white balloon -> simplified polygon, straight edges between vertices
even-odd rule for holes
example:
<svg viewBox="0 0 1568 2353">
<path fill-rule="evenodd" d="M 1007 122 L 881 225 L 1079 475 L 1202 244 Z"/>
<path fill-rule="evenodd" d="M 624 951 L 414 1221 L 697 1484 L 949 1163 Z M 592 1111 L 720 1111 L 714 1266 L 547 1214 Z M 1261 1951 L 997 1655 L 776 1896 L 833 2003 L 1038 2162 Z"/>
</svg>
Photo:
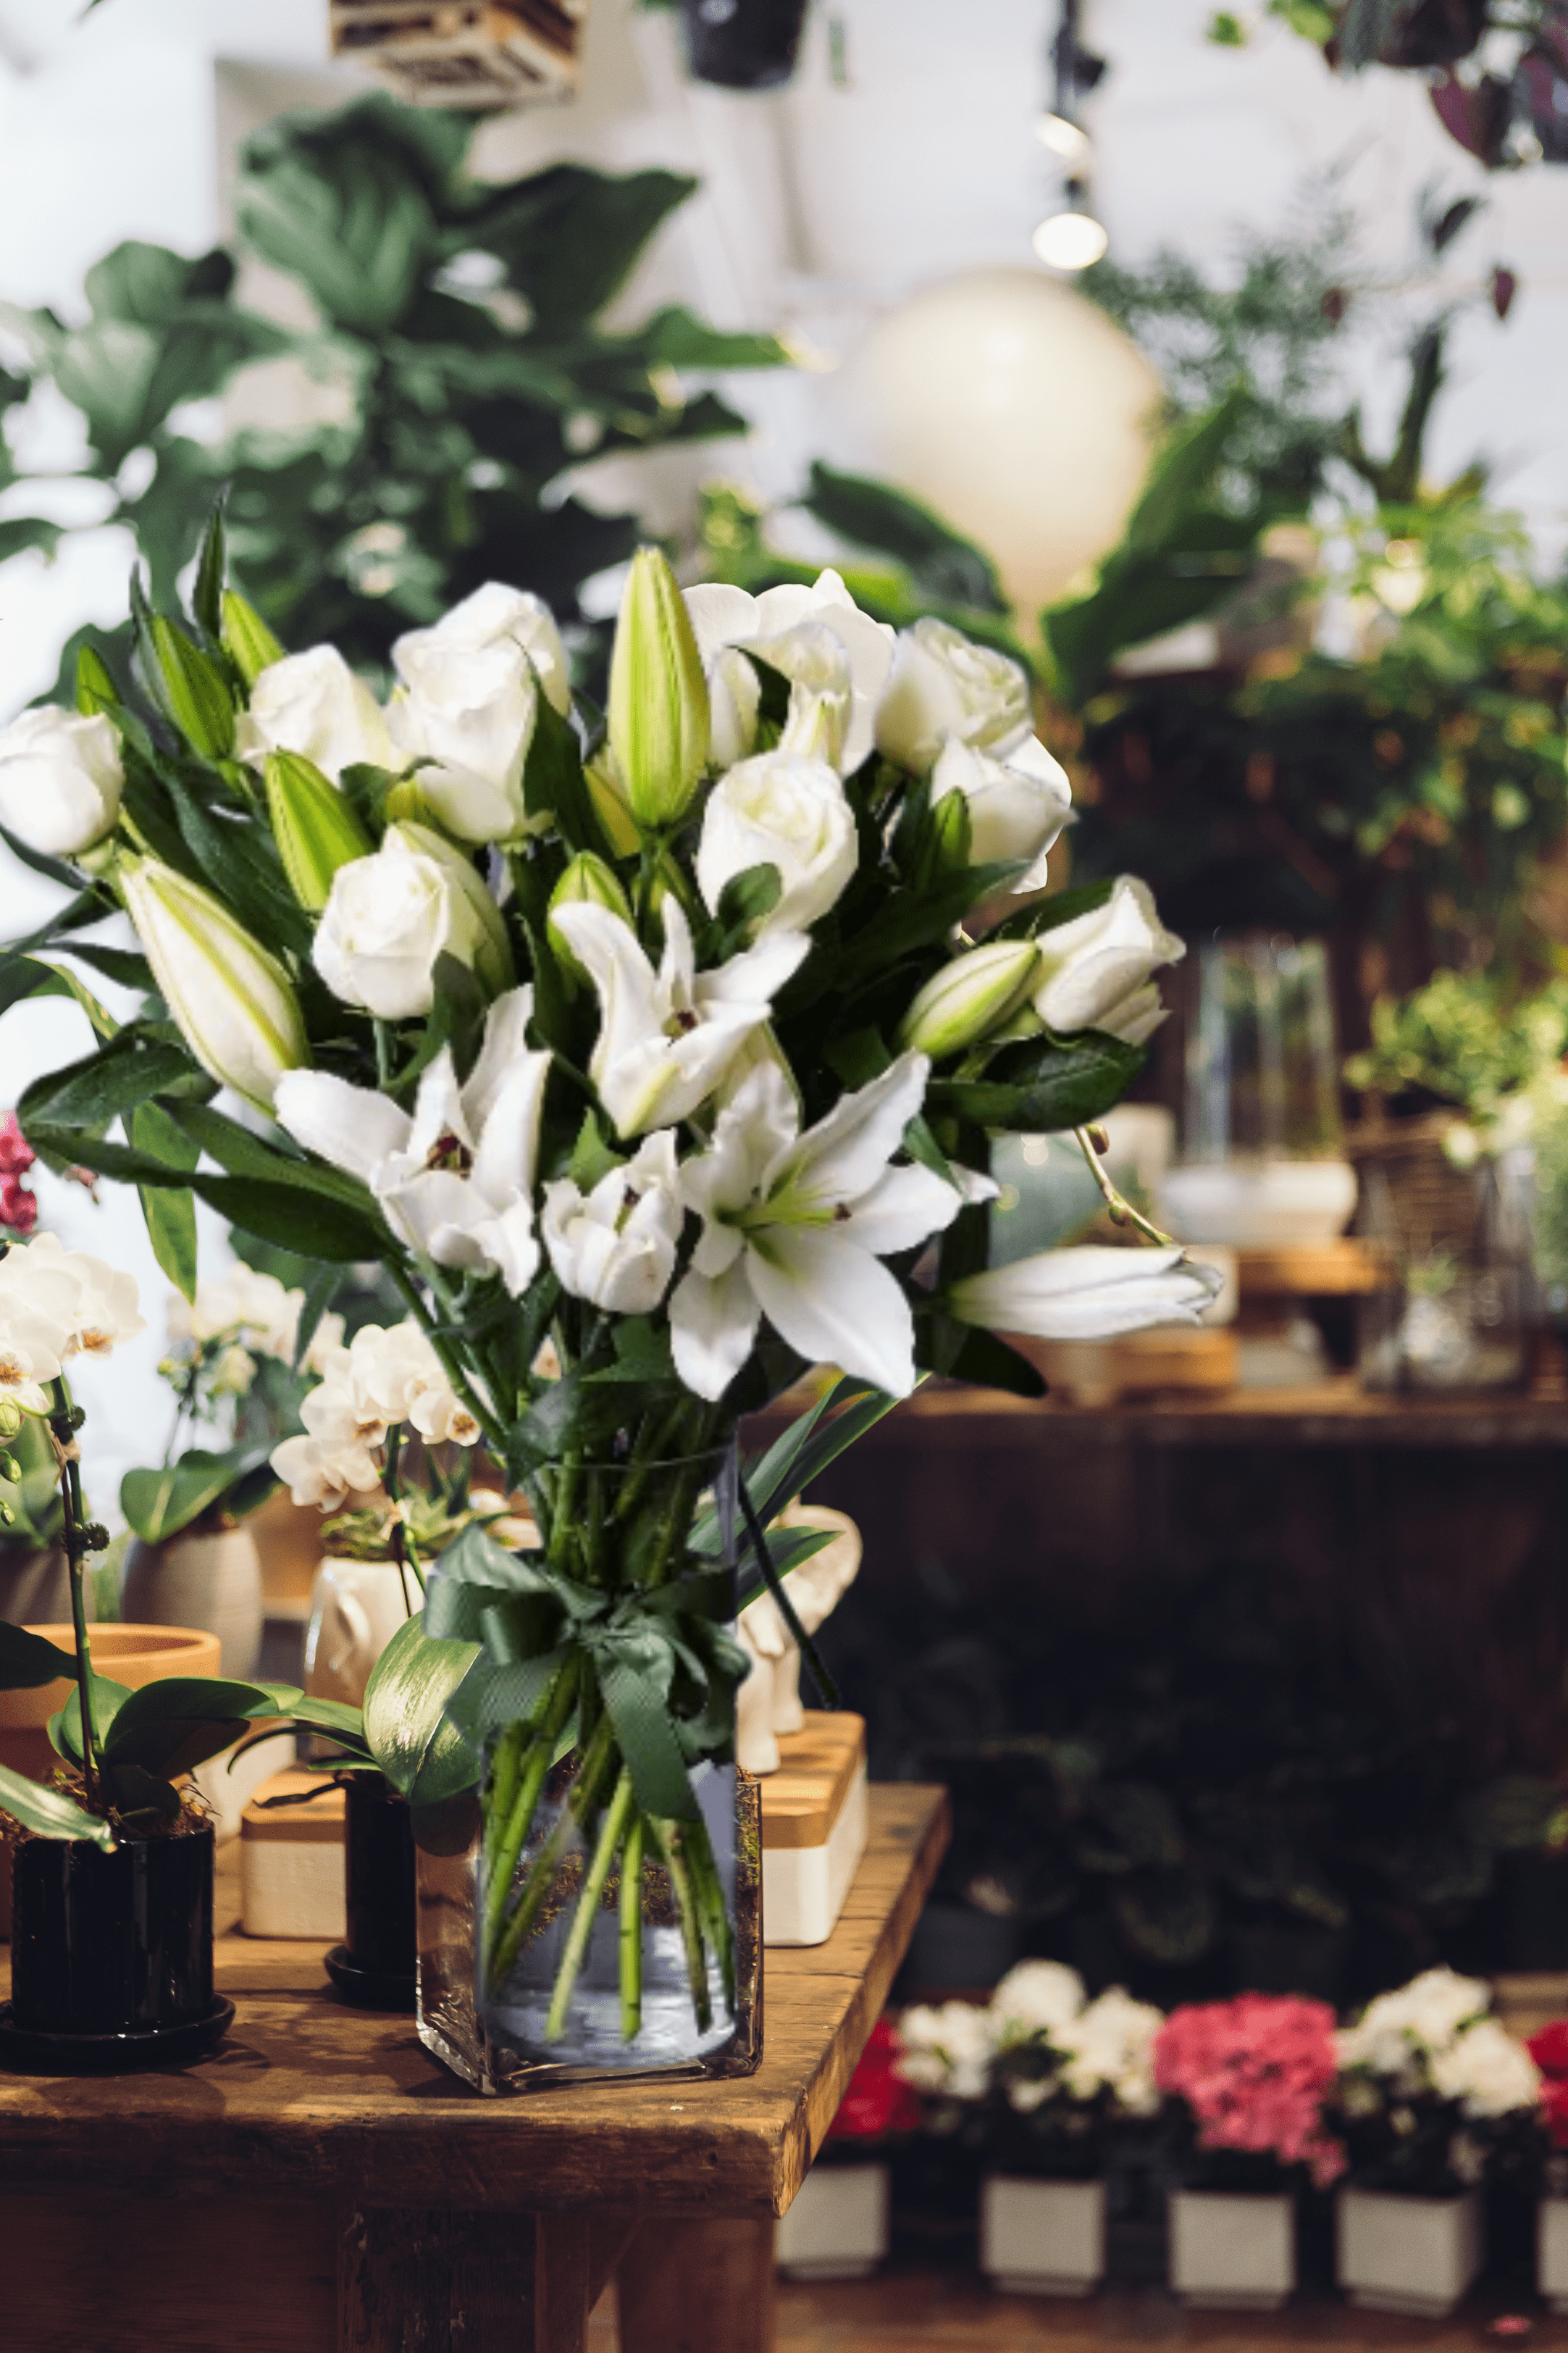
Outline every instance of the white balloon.
<svg viewBox="0 0 1568 2353">
<path fill-rule="evenodd" d="M 921 499 L 990 554 L 1023 627 L 1119 540 L 1147 470 L 1162 389 L 1156 371 L 1126 334 L 1080 293 L 1029 269 L 999 268 L 970 272 L 923 291 L 878 322 L 845 372 L 843 393 L 857 462 Z"/>
</svg>

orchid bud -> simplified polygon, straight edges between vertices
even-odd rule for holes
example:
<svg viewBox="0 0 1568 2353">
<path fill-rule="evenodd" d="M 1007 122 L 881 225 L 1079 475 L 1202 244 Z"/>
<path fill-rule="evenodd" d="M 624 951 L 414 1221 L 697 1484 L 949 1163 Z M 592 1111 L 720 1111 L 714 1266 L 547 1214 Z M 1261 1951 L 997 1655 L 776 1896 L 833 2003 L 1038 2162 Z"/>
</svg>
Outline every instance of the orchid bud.
<svg viewBox="0 0 1568 2353">
<path fill-rule="evenodd" d="M 683 598 L 666 558 L 657 550 L 642 547 L 634 556 L 624 595 L 612 654 L 608 712 L 608 738 L 634 818 L 647 830 L 660 830 L 675 823 L 687 809 L 709 758 L 710 720 L 709 699 L 700 655 Z"/>
<path fill-rule="evenodd" d="M 227 757 L 234 745 L 234 709 L 226 682 L 218 666 L 166 617 L 154 615 L 148 625 L 148 634 L 158 675 L 153 683 L 163 708 L 197 754 L 211 761 Z"/>
<path fill-rule="evenodd" d="M 243 678 L 247 688 L 253 687 L 263 670 L 285 658 L 286 649 L 247 600 L 236 592 L 227 589 L 222 598 L 222 644 Z"/>
<path fill-rule="evenodd" d="M 900 1050 L 922 1052 L 935 1060 L 949 1057 L 993 1034 L 1026 997 L 1037 972 L 1038 951 L 1032 941 L 1006 941 L 981 946 L 958 957 L 937 973 L 916 996 L 898 1033 Z"/>
<path fill-rule="evenodd" d="M 268 815 L 288 880 L 297 900 L 309 911 L 318 913 L 326 904 L 333 875 L 342 865 L 371 854 L 373 844 L 346 800 L 312 762 L 300 754 L 279 751 L 266 757 L 264 771 Z"/>
<path fill-rule="evenodd" d="M 309 1047 L 295 995 L 282 965 L 247 933 L 218 897 L 154 859 L 124 861 L 120 874 L 126 907 L 153 967 L 158 987 L 194 1056 L 213 1077 L 263 1110 L 270 1110 L 276 1085 L 285 1072 L 309 1063 Z"/>
<path fill-rule="evenodd" d="M 588 976 L 573 954 L 560 926 L 553 920 L 556 908 L 567 903 L 591 903 L 602 906 L 631 926 L 633 923 L 632 909 L 621 883 L 606 861 L 590 850 L 574 855 L 553 889 L 549 904 L 548 936 L 559 962 L 574 977 L 586 981 Z"/>
</svg>

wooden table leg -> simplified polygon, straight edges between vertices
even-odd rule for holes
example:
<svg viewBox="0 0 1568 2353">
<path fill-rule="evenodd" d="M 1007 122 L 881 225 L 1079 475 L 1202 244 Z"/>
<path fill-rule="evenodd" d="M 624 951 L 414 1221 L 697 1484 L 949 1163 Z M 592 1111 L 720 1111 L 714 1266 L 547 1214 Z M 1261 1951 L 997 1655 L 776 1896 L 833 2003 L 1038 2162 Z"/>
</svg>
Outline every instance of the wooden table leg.
<svg viewBox="0 0 1568 2353">
<path fill-rule="evenodd" d="M 774 2336 L 774 2223 L 770 2220 L 676 2221 L 640 2225 L 622 2258 L 616 2274 L 621 2353 L 773 2353 Z"/>
<path fill-rule="evenodd" d="M 608 2263 L 595 2261 L 595 2218 L 590 2210 L 554 2213 L 479 2213 L 437 2210 L 350 2208 L 340 2218 L 338 2353 L 584 2353 L 588 2313 Z"/>
</svg>

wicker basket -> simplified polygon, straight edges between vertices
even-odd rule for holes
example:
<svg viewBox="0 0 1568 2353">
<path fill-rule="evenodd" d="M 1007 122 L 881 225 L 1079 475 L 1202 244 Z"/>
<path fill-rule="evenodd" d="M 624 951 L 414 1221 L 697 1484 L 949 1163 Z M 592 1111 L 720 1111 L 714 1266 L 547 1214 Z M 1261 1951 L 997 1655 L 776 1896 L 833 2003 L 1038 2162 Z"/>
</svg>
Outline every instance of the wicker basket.
<svg viewBox="0 0 1568 2353">
<path fill-rule="evenodd" d="M 1379 1172 L 1404 1249 L 1417 1259 L 1439 1252 L 1468 1253 L 1476 1242 L 1479 1209 L 1475 1172 L 1456 1167 L 1444 1153 L 1442 1138 L 1455 1124 L 1455 1113 L 1438 1112 L 1403 1121 L 1368 1121 L 1346 1132 L 1345 1151 L 1362 1180 L 1364 1213 L 1366 1180 L 1371 1169 Z"/>
</svg>

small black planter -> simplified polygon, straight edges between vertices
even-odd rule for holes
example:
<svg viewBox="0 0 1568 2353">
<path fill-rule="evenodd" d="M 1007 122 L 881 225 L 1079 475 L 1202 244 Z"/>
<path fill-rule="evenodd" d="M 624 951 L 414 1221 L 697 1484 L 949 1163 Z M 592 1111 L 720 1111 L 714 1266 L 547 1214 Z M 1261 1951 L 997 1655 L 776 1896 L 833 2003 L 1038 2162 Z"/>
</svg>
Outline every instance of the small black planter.
<svg viewBox="0 0 1568 2353">
<path fill-rule="evenodd" d="M 414 1838 L 410 1806 L 376 1774 L 356 1773 L 347 1778 L 345 1850 L 346 1942 L 327 1955 L 326 1967 L 342 1999 L 358 2007 L 412 2012 L 415 2009 L 416 1947 Z"/>
<path fill-rule="evenodd" d="M 87 1842 L 26 1839 L 15 1851 L 13 1862 L 12 2002 L 0 2011 L 0 2064 L 76 2072 L 179 2063 L 212 2047 L 233 2015 L 233 2005 L 214 1996 L 214 1832 L 210 1827 L 184 1836 L 125 1841 L 107 1852 Z"/>
<path fill-rule="evenodd" d="M 788 81 L 795 69 L 807 0 L 680 0 L 689 66 L 692 78 L 731 89 L 755 90 L 775 88 Z"/>
</svg>

